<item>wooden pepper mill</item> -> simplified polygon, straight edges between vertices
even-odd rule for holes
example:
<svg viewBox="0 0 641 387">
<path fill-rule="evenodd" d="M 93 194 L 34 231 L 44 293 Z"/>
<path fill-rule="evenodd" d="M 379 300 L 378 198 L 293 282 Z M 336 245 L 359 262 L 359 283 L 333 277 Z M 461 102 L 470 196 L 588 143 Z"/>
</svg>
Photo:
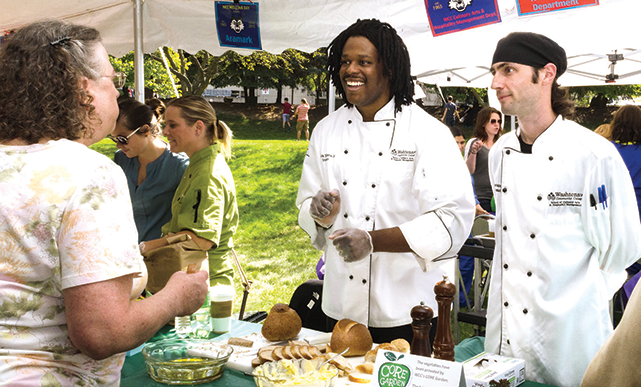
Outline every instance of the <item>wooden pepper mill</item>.
<svg viewBox="0 0 641 387">
<path fill-rule="evenodd" d="M 416 355 L 431 357 L 431 345 L 429 337 L 431 326 L 431 321 L 434 314 L 432 309 L 421 301 L 419 305 L 413 307 L 410 314 L 413 320 L 411 324 L 413 332 L 413 338 L 410 349 L 410 353 Z"/>
<path fill-rule="evenodd" d="M 454 344 L 451 329 L 451 322 L 450 317 L 453 298 L 456 293 L 456 289 L 455 285 L 448 281 L 446 276 L 434 286 L 435 298 L 438 304 L 437 332 L 434 341 L 434 358 L 451 361 L 454 361 Z"/>
</svg>

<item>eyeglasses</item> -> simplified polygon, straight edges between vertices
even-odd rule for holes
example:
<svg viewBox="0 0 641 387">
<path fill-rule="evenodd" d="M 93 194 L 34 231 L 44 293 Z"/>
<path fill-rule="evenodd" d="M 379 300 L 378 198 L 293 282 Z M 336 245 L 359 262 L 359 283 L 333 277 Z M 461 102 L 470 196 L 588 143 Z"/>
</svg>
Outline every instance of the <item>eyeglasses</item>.
<svg viewBox="0 0 641 387">
<path fill-rule="evenodd" d="M 501 125 L 502 121 L 501 119 L 496 120 L 498 119 L 491 119 L 490 122 L 492 124 L 496 124 L 498 122 L 499 125 L 500 123 Z"/>
<path fill-rule="evenodd" d="M 136 133 L 142 126 L 133 131 L 132 133 L 127 136 L 126 137 L 121 135 L 113 136 L 110 133 L 107 137 L 113 141 L 115 143 L 119 143 L 123 145 L 128 145 L 128 139 Z"/>
<path fill-rule="evenodd" d="M 105 75 L 101 77 L 104 77 L 111 78 L 113 83 L 114 83 L 115 88 L 119 89 L 123 87 L 125 83 L 127 76 L 128 75 L 122 72 L 117 72 L 113 75 Z"/>
</svg>

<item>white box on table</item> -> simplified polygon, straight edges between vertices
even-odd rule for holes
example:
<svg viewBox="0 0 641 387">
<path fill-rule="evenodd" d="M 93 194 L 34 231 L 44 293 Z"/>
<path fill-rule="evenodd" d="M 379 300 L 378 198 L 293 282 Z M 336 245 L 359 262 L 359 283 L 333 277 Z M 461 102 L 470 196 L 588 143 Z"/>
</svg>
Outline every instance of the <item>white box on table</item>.
<svg viewBox="0 0 641 387">
<path fill-rule="evenodd" d="M 525 382 L 525 361 L 521 359 L 511 358 L 484 352 L 463 362 L 463 366 L 467 387 L 489 387 L 491 381 L 499 381 L 504 378 L 509 381 L 511 387 L 517 386 Z"/>
</svg>

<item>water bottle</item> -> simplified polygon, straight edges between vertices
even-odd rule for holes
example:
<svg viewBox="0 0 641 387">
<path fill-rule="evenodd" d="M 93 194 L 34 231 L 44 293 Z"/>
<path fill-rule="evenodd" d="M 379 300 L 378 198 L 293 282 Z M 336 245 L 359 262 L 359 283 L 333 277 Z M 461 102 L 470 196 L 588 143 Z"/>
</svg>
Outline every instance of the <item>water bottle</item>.
<svg viewBox="0 0 641 387">
<path fill-rule="evenodd" d="M 195 313 L 190 316 L 190 322 L 189 320 L 190 327 L 189 334 L 190 338 L 195 339 L 209 339 L 212 331 L 211 327 L 210 308 L 210 291 L 208 290 L 206 299 L 204 303 Z"/>
<path fill-rule="evenodd" d="M 175 317 L 175 326 L 176 334 L 181 338 L 186 338 L 190 335 L 191 329 L 191 323 L 190 316 L 182 316 L 178 317 L 179 316 Z"/>
</svg>

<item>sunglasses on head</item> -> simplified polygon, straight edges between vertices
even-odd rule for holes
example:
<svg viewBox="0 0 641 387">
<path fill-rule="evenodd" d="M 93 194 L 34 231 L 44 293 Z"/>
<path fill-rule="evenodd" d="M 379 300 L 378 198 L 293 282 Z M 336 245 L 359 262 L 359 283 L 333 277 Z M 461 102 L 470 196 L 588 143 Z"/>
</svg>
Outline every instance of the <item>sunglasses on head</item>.
<svg viewBox="0 0 641 387">
<path fill-rule="evenodd" d="M 132 133 L 125 137 L 125 136 L 120 135 L 112 136 L 110 133 L 107 137 L 111 139 L 114 143 L 119 143 L 123 145 L 127 145 L 128 143 L 128 139 L 133 135 L 140 129 L 143 127 L 141 126 L 133 131 Z"/>
<path fill-rule="evenodd" d="M 496 120 L 498 119 L 491 119 L 490 122 L 492 124 L 496 124 L 498 122 L 500 125 L 502 122 L 502 120 L 500 119 Z"/>
</svg>

